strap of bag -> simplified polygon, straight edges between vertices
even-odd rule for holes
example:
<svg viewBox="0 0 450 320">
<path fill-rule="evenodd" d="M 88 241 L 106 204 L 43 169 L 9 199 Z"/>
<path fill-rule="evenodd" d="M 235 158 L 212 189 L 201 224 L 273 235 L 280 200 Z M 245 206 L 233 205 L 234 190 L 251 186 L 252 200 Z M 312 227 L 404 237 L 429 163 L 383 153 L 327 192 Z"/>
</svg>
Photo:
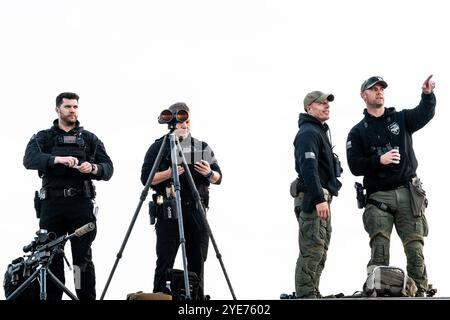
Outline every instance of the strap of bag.
<svg viewBox="0 0 450 320">
<path fill-rule="evenodd" d="M 367 199 L 366 202 L 367 204 L 371 204 L 375 206 L 379 209 L 389 213 L 392 215 L 396 214 L 395 213 L 395 211 L 388 206 L 386 204 L 373 199 Z"/>
</svg>

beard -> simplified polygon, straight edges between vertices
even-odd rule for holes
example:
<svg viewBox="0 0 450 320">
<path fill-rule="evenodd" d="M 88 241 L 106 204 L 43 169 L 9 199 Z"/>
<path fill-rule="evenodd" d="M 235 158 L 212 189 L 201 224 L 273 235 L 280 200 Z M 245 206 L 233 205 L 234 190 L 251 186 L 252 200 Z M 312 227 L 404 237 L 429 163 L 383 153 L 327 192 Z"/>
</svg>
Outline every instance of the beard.
<svg viewBox="0 0 450 320">
<path fill-rule="evenodd" d="M 75 125 L 77 120 L 77 116 L 75 115 L 70 116 L 70 115 L 68 116 L 61 116 L 60 118 L 62 122 L 66 125 L 70 126 Z"/>
<path fill-rule="evenodd" d="M 383 107 L 383 104 L 381 103 L 382 104 L 378 103 L 374 103 L 376 104 L 372 104 L 371 107 L 375 109 L 379 109 Z"/>
<path fill-rule="evenodd" d="M 377 109 L 379 109 L 383 107 L 384 103 L 384 98 L 378 98 L 380 97 L 373 99 L 371 104 L 372 108 Z"/>
<path fill-rule="evenodd" d="M 181 141 L 185 140 L 189 135 L 189 133 L 190 133 L 188 129 L 184 129 L 178 128 L 174 131 L 175 134 L 178 138 Z"/>
</svg>

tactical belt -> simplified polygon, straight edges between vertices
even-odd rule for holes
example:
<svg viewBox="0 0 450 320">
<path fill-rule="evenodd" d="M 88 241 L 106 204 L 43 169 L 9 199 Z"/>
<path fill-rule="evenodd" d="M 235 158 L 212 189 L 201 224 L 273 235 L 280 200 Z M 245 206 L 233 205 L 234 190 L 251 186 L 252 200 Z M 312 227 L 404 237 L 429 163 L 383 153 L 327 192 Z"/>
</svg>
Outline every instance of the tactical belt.
<svg viewBox="0 0 450 320">
<path fill-rule="evenodd" d="M 379 209 L 386 212 L 390 213 L 392 215 L 396 214 L 395 213 L 395 211 L 388 206 L 386 204 L 373 199 L 367 199 L 366 202 L 367 204 L 371 204 L 375 206 Z"/>
<path fill-rule="evenodd" d="M 324 193 L 324 197 L 325 201 L 331 203 L 333 198 L 333 195 L 329 193 L 330 192 L 326 189 L 323 189 Z M 299 192 L 297 196 L 298 197 L 299 197 L 303 198 L 306 192 Z"/>
<path fill-rule="evenodd" d="M 52 197 L 67 197 L 86 196 L 86 194 L 83 189 L 69 188 L 67 189 L 48 189 L 46 190 L 47 194 L 47 196 Z"/>
</svg>

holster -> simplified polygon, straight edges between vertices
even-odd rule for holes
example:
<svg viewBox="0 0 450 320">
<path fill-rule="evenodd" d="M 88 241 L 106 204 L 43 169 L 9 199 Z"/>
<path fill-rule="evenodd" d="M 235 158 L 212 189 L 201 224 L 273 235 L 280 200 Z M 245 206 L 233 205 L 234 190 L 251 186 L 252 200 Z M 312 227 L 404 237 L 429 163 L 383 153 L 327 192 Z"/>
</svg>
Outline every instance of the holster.
<svg viewBox="0 0 450 320">
<path fill-rule="evenodd" d="M 299 193 L 297 188 L 298 184 L 298 179 L 295 179 L 295 180 L 291 182 L 290 187 L 290 192 L 291 196 L 295 198 L 298 194 Z"/>
<path fill-rule="evenodd" d="M 412 212 L 415 217 L 419 217 L 423 215 L 428 204 L 428 201 L 426 197 L 426 193 L 422 186 L 422 184 L 419 178 L 418 177 L 414 177 L 409 184 L 410 198 L 410 200 Z"/>
<path fill-rule="evenodd" d="M 41 211 L 41 200 L 39 195 L 39 191 L 35 191 L 34 202 L 34 207 L 36 212 L 36 216 L 39 220 L 40 217 Z"/>
<path fill-rule="evenodd" d="M 149 202 L 149 208 L 150 224 L 153 225 L 155 224 L 156 220 L 157 219 L 162 217 L 162 200 L 163 196 L 161 195 L 156 194 L 152 194 L 152 201 Z"/>
<path fill-rule="evenodd" d="M 295 179 L 295 180 L 291 182 L 290 187 L 290 193 L 293 198 L 297 197 L 299 193 L 304 192 L 306 192 L 306 188 L 301 184 L 298 178 Z"/>
<path fill-rule="evenodd" d="M 356 181 L 354 186 L 356 191 L 357 207 L 360 209 L 364 208 L 366 206 L 367 198 L 366 193 L 365 195 L 364 189 L 362 184 Z"/>
<path fill-rule="evenodd" d="M 311 198 L 311 194 L 307 192 L 304 186 L 300 185 L 299 181 L 300 180 L 296 179 L 290 183 L 290 193 L 294 200 L 294 208 L 297 215 L 300 211 L 311 212 L 316 208 L 313 204 L 313 199 Z M 332 200 L 332 196 L 327 189 L 323 188 L 324 199 L 330 204 Z"/>
<path fill-rule="evenodd" d="M 157 204 L 155 202 L 151 201 L 149 203 L 149 209 L 150 225 L 154 225 L 156 221 L 157 215 Z"/>
</svg>

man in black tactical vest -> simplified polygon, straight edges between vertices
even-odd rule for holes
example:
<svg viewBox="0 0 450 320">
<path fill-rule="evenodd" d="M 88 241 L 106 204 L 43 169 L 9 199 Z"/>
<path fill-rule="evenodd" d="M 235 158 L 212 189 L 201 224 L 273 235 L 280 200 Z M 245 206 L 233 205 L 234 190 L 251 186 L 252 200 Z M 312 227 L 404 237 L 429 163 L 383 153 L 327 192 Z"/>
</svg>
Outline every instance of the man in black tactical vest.
<svg viewBox="0 0 450 320">
<path fill-rule="evenodd" d="M 108 155 L 102 142 L 95 134 L 83 129 L 78 120 L 78 103 L 79 97 L 76 93 L 65 92 L 58 95 L 56 99 L 56 112 L 58 116 L 50 129 L 40 131 L 32 137 L 26 148 L 23 163 L 27 169 L 37 170 L 42 182 L 42 188 L 36 193 L 35 204 L 37 215 L 40 219 L 39 227 L 55 233 L 59 236 L 72 233 L 78 228 L 90 222 L 97 222 L 94 210 L 95 187 L 92 180 L 109 180 L 113 173 L 113 163 Z M 75 237 L 71 242 L 76 294 L 80 300 L 95 300 L 96 296 L 95 283 L 95 271 L 92 259 L 91 245 L 96 235 L 96 229 L 79 238 Z M 53 258 L 49 269 L 64 283 L 65 279 L 63 256 L 59 254 Z M 48 300 L 61 300 L 63 291 L 51 281 L 47 281 Z"/>
</svg>

